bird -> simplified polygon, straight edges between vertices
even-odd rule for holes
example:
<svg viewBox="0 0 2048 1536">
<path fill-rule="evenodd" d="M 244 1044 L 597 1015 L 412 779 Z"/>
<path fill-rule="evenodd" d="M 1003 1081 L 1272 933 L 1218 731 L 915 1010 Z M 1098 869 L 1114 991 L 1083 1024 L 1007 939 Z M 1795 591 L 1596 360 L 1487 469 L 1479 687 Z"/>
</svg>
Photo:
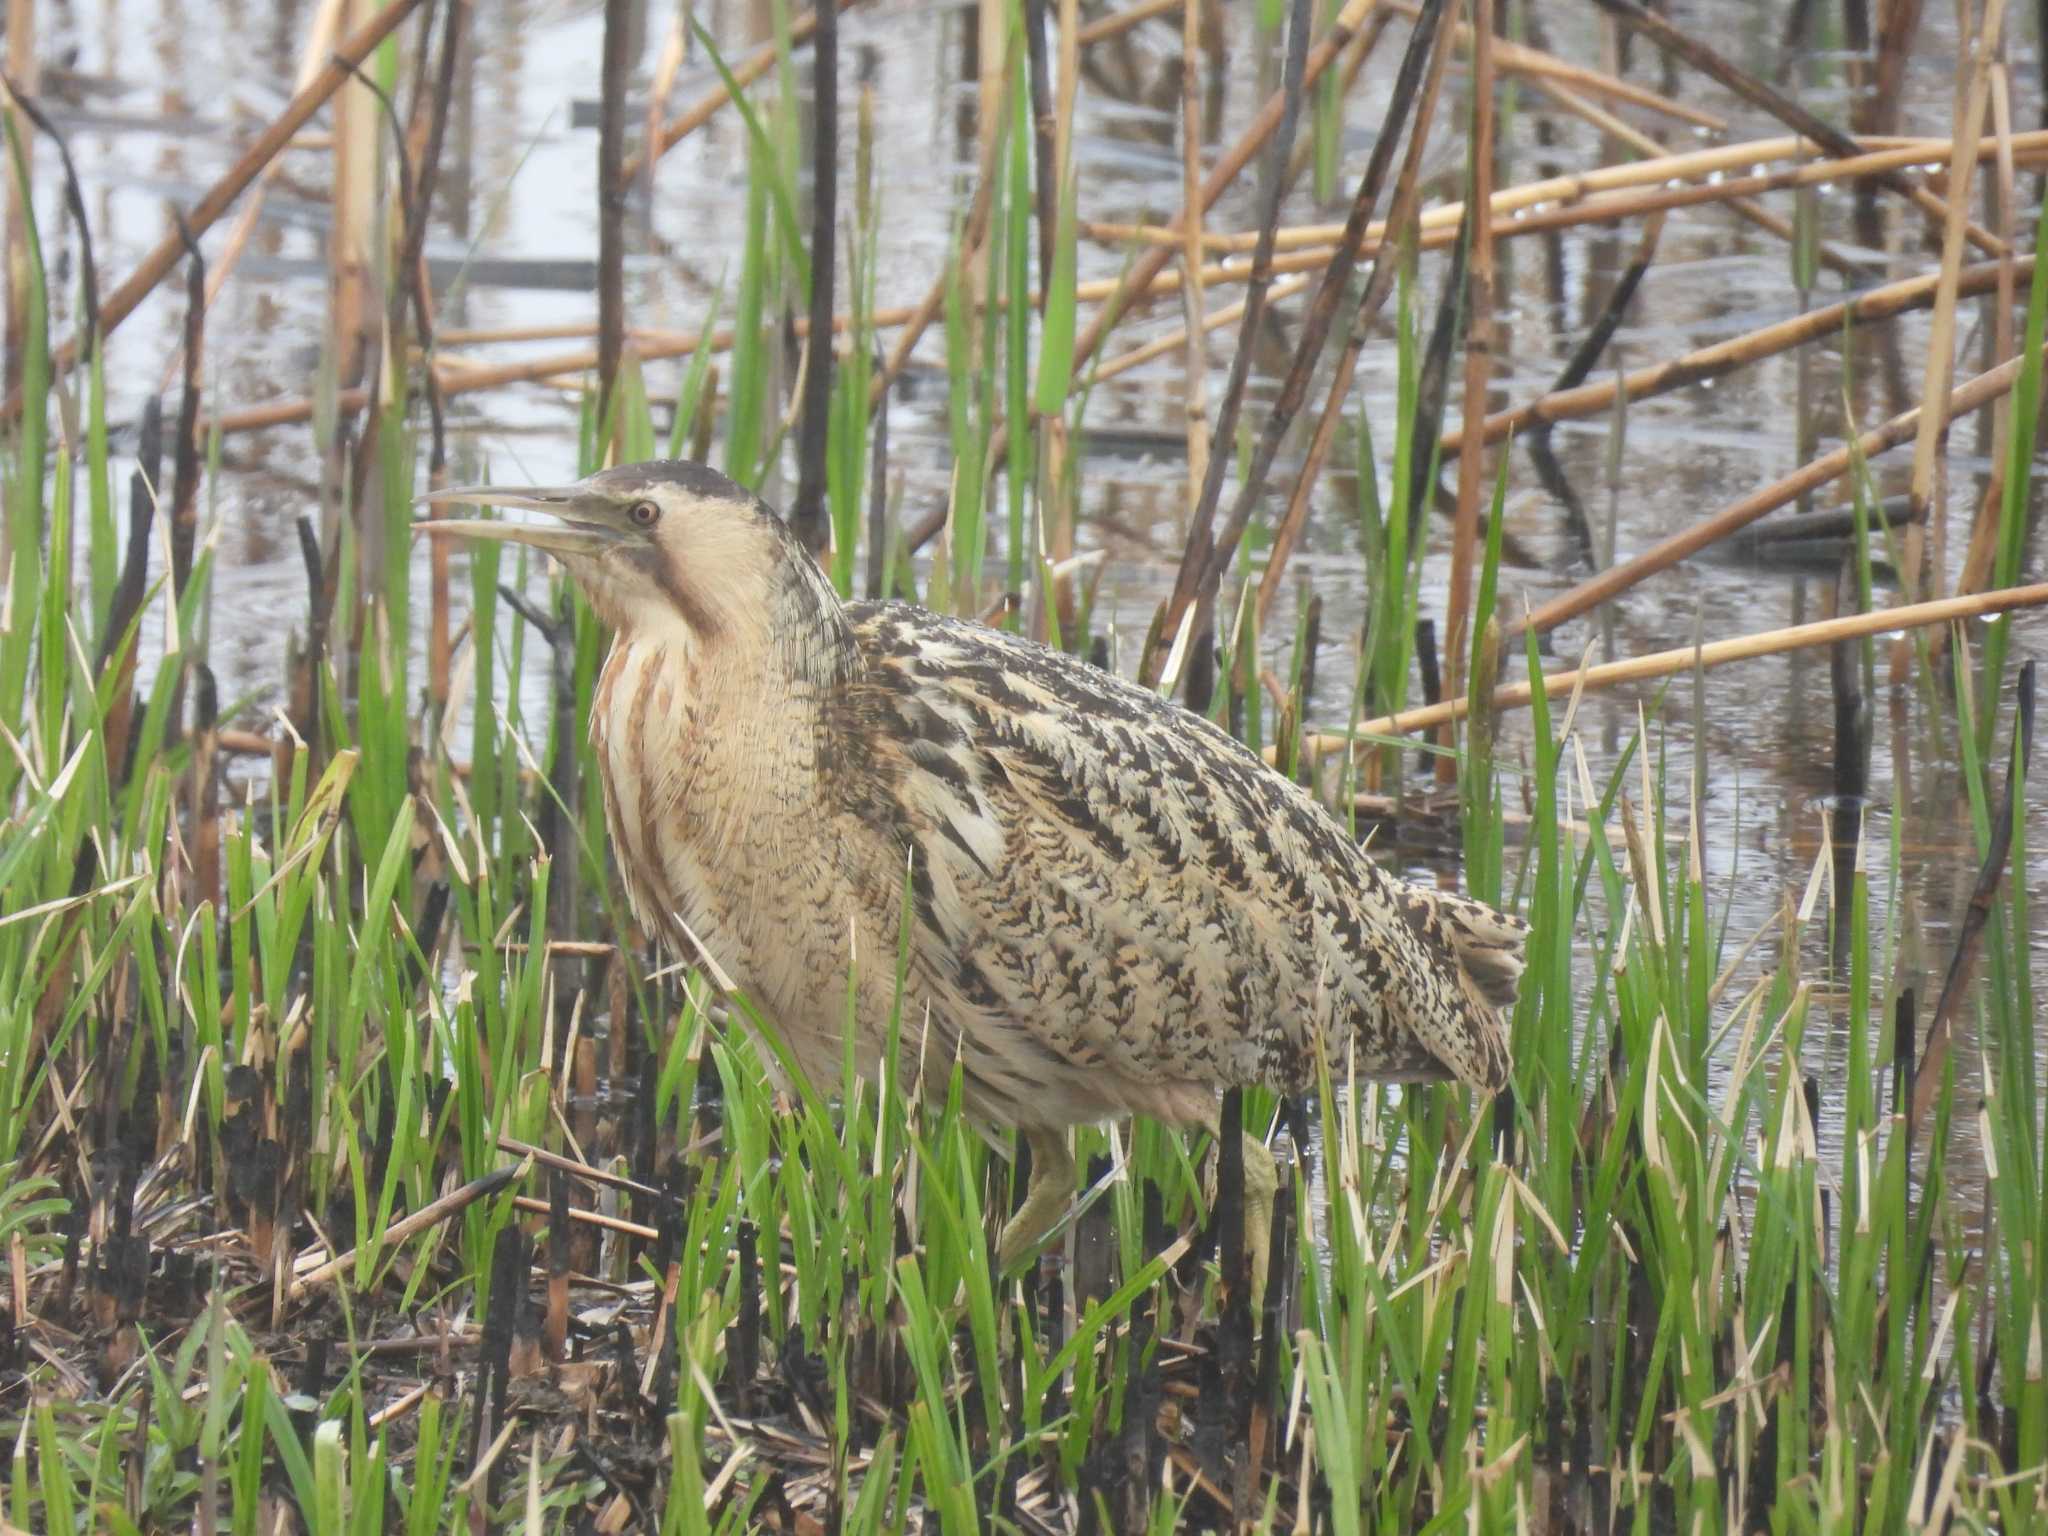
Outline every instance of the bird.
<svg viewBox="0 0 2048 1536">
<path fill-rule="evenodd" d="M 1253 1084 L 1299 1093 L 1328 1071 L 1396 1082 L 1455 1080 L 1490 1094 L 1509 1081 L 1509 1022 L 1523 968 L 1528 924 L 1479 901 L 1390 876 L 1309 793 L 1205 717 L 1079 658 L 1020 636 L 899 601 L 843 601 L 809 552 L 764 500 L 702 463 L 667 460 L 611 466 L 567 486 L 467 486 L 434 491 L 420 502 L 542 512 L 553 522 L 431 516 L 415 526 L 434 535 L 520 542 L 555 557 L 612 633 L 588 721 L 612 851 L 635 920 L 669 952 L 743 995 L 814 1086 L 838 1080 L 849 1030 L 859 1071 L 878 1077 L 898 1008 L 899 1082 L 915 1081 L 920 1061 L 960 1070 L 963 1108 L 983 1129 L 1014 1128 L 1031 1151 L 1026 1193 L 996 1242 L 1006 1274 L 1037 1251 L 1074 1202 L 1070 1128 L 1137 1115 L 1217 1132 L 1223 1092 Z M 1245 1220 L 1253 1290 L 1263 1292 L 1278 1167 L 1261 1140 L 1245 1136 Z M 899 938 L 907 922 L 907 968 L 898 987 Z"/>
</svg>

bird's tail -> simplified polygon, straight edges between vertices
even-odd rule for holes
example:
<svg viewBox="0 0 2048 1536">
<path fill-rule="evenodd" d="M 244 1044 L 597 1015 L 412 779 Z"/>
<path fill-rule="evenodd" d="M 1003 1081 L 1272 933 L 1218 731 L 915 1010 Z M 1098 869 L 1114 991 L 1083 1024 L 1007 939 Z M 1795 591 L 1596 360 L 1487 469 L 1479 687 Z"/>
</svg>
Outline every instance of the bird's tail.
<svg viewBox="0 0 2048 1536">
<path fill-rule="evenodd" d="M 1475 1086 L 1497 1092 L 1509 1078 L 1508 1015 L 1513 1008 L 1524 967 L 1529 925 L 1525 920 L 1473 899 L 1440 890 L 1420 889 L 1418 893 L 1433 912 L 1443 937 L 1449 941 L 1458 987 L 1467 1003 L 1465 1036 L 1453 1068 Z"/>
</svg>

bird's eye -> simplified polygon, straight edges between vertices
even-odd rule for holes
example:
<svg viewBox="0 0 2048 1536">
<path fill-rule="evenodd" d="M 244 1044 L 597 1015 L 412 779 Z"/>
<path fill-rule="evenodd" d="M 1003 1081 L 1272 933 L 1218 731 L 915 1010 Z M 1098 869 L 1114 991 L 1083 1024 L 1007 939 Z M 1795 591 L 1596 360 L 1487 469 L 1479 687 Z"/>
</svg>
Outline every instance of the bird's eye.
<svg viewBox="0 0 2048 1536">
<path fill-rule="evenodd" d="M 660 515 L 660 509 L 653 501 L 642 500 L 633 504 L 629 510 L 629 516 L 634 525 L 642 529 L 651 528 L 657 521 Z"/>
</svg>

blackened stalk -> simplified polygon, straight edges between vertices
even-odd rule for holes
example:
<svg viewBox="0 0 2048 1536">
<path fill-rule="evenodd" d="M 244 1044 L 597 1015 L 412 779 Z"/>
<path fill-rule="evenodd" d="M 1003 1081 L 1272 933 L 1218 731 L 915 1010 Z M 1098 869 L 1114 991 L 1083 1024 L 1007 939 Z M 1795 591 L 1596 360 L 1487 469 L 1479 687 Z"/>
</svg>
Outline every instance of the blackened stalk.
<svg viewBox="0 0 2048 1536">
<path fill-rule="evenodd" d="M 624 331 L 623 298 L 624 219 L 627 187 L 624 166 L 625 99 L 629 69 L 632 0 L 606 0 L 605 11 L 598 155 L 599 227 L 598 311 L 599 315 L 598 384 L 598 421 L 606 423 L 622 352 Z"/>
<path fill-rule="evenodd" d="M 1052 272 L 1059 207 L 1058 171 L 1055 154 L 1055 119 L 1052 101 L 1052 83 L 1045 38 L 1046 0 L 1023 0 L 1033 129 L 1038 230 L 1040 312 L 1052 289 Z"/>
<path fill-rule="evenodd" d="M 837 6 L 828 3 L 818 6 L 814 38 L 813 139 L 813 216 L 807 356 L 803 374 L 799 442 L 799 480 L 790 525 L 804 546 L 814 552 L 824 549 L 829 531 L 825 505 L 831 393 L 833 381 L 833 327 L 835 271 L 837 148 Z"/>
</svg>

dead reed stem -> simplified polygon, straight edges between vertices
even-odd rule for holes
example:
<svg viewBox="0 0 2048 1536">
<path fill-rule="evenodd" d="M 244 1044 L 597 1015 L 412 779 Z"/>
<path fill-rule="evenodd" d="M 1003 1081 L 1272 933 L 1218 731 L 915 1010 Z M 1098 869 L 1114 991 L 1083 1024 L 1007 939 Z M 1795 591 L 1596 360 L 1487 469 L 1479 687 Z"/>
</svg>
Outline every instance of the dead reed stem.
<svg viewBox="0 0 2048 1536">
<path fill-rule="evenodd" d="M 29 223 L 17 179 L 9 169 L 7 185 L 5 384 L 10 395 L 19 388 L 25 353 L 29 263 L 27 237 Z M 7 75 L 14 88 L 31 97 L 39 92 L 34 0 L 7 0 Z M 5 108 L 25 165 L 33 165 L 34 124 L 11 98 Z M 0 555 L 6 552 L 5 538 L 0 538 Z"/>
<path fill-rule="evenodd" d="M 1308 33 L 1314 19 L 1311 0 L 1296 0 L 1290 13 L 1281 89 L 1282 113 L 1266 148 L 1266 163 L 1261 195 L 1261 241 L 1254 252 L 1238 340 L 1212 438 L 1217 450 L 1204 463 L 1173 590 L 1152 629 L 1139 671 L 1149 681 L 1158 681 L 1172 651 L 1176 649 L 1181 622 L 1191 606 L 1214 591 L 1204 579 L 1212 548 L 1212 531 L 1255 351 L 1259 325 L 1270 292 L 1273 240 L 1285 191 L 1288 161 L 1308 86 Z M 1205 638 L 1197 641 L 1189 697 L 1192 707 L 1206 707 L 1208 652 Z M 1182 222 L 1196 240 L 1210 197 L 1198 194 L 1184 205 Z M 1209 604 L 1203 601 L 1195 616 L 1196 627 L 1206 637 Z M 1203 281 L 1199 263 L 1190 269 L 1192 283 Z"/>
<path fill-rule="evenodd" d="M 421 0 L 392 0 L 340 44 L 310 84 L 299 91 L 184 219 L 195 238 L 210 227 L 375 48 L 413 12 Z M 117 327 L 176 264 L 185 249 L 183 236 L 174 231 L 163 239 L 101 303 L 97 329 L 103 338 Z M 52 364 L 60 372 L 78 360 L 78 337 L 73 337 L 57 351 Z M 0 419 L 14 417 L 21 409 L 19 392 L 11 389 L 0 411 Z"/>
<path fill-rule="evenodd" d="M 1468 267 L 1462 420 L 1484 419 L 1493 361 L 1492 323 L 1494 271 L 1491 211 L 1494 135 L 1492 0 L 1471 0 L 1472 118 L 1469 154 L 1472 217 Z M 1460 443 L 1457 494 L 1444 639 L 1449 693 L 1461 692 L 1466 669 L 1465 650 L 1479 522 L 1479 502 L 1485 477 L 1484 444 L 1481 434 L 1470 434 Z M 1455 758 L 1445 758 L 1439 765 L 1455 771 Z"/>
<path fill-rule="evenodd" d="M 1078 374 L 1094 356 L 1104 337 L 1138 295 L 1151 293 L 1171 258 L 1172 245 L 1149 248 L 1117 283 L 1077 340 L 1072 364 Z M 1213 165 L 1201 188 L 1200 207 L 1204 213 L 1232 183 L 1289 111 L 1287 88 L 1283 85 L 1264 105 L 1239 140 Z M 1371 8 L 1375 0 L 1348 0 L 1326 34 L 1305 56 L 1299 91 L 1310 89 L 1353 34 Z M 1189 218 L 1193 210 L 1183 209 L 1175 227 Z"/>
<path fill-rule="evenodd" d="M 1515 230 L 1514 216 L 1544 204 L 1579 205 L 1600 194 L 1724 176 L 1727 172 L 1785 160 L 1802 161 L 1804 173 L 1794 180 L 1772 183 L 1766 190 L 1859 179 L 1905 168 L 1946 164 L 1953 153 L 1953 139 L 1868 140 L 1851 159 L 1823 157 L 1808 140 L 1786 136 L 1650 158 L 1544 178 L 1496 191 L 1491 208 L 1503 234 Z M 1143 243 L 1178 248 L 1181 238 L 1177 227 L 1084 220 L 1081 232 L 1109 244 Z M 1330 246 L 1342 236 L 1342 224 L 1323 223 L 1282 228 L 1275 235 L 1276 251 L 1295 252 Z M 1212 255 L 1248 252 L 1255 245 L 1258 233 L 1211 231 L 1204 235 L 1204 249 Z M 1463 201 L 1436 205 L 1422 214 L 1423 231 L 1435 235 L 1459 227 L 1464 215 Z M 2014 154 L 2031 159 L 2048 152 L 2048 129 L 2014 135 Z M 1727 191 L 1728 182 L 1714 184 L 1715 200 L 1744 195 Z M 1985 143 L 1977 149 L 1980 160 L 1995 154 L 1995 147 Z M 1378 240 L 1385 231 L 1376 224 L 1368 236 Z"/>
<path fill-rule="evenodd" d="M 722 80 L 683 112 L 662 126 L 646 148 L 625 160 L 622 173 L 628 184 L 681 140 L 700 127 L 731 101 L 730 93 Z M 743 88 L 752 84 L 777 64 L 777 44 L 772 40 L 758 47 L 737 65 L 729 66 L 732 77 Z M 791 48 L 807 45 L 817 29 L 820 11 L 815 8 L 791 22 L 788 41 Z M 849 10 L 858 0 L 837 0 L 837 11 Z"/>
<path fill-rule="evenodd" d="M 2031 278 L 2032 257 L 2023 264 L 2011 255 L 2015 237 L 2019 203 L 2011 144 L 2013 138 L 2007 76 L 2002 63 L 1992 71 L 1992 111 L 1998 149 L 1996 186 L 1998 231 L 2009 252 L 1998 264 L 1991 336 L 1993 365 L 2001 364 L 2013 355 L 2015 340 L 2013 322 L 2016 288 L 2022 264 Z M 2013 425 L 2013 405 L 2009 396 L 2000 400 L 1996 409 L 1991 471 L 1973 526 L 1957 588 L 1958 592 L 1980 591 L 1991 578 L 1996 552 Z M 1933 650 L 1937 658 L 1941 649 L 1938 643 Z"/>
<path fill-rule="evenodd" d="M 1376 247 L 1372 272 L 1352 314 L 1344 351 L 1332 372 L 1326 398 L 1302 468 L 1297 475 L 1286 511 L 1274 533 L 1258 593 L 1254 622 L 1261 635 L 1284 578 L 1285 570 L 1305 526 L 1311 497 L 1341 421 L 1343 402 L 1350 397 L 1357 363 L 1368 338 L 1372 321 L 1392 287 L 1399 258 L 1398 245 L 1383 241 Z M 1422 164 L 1451 49 L 1434 50 L 1384 226 L 1397 231 L 1412 228 L 1420 192 Z"/>
<path fill-rule="evenodd" d="M 1084 46 L 1122 35 L 1148 20 L 1169 14 L 1183 0 L 1140 0 L 1135 4 L 1124 10 L 1096 20 L 1079 29 L 1077 40 Z"/>
<path fill-rule="evenodd" d="M 813 125 L 812 153 L 813 215 L 808 303 L 810 321 L 803 372 L 798 443 L 798 486 L 790 510 L 790 526 L 804 546 L 814 552 L 823 551 L 831 535 L 826 505 L 830 412 L 835 352 L 830 339 L 834 308 L 838 113 L 837 96 L 837 11 L 830 5 L 819 6 L 814 45 Z M 868 366 L 864 357 L 855 366 Z"/>
<path fill-rule="evenodd" d="M 1614 74 L 1572 64 L 1541 50 L 1495 38 L 1489 43 L 1493 65 L 1506 72 L 1560 82 L 1602 95 L 1620 103 L 1635 106 L 1714 133 L 1726 132 L 1729 125 L 1723 117 L 1628 82 Z M 1413 19 L 1420 13 L 1415 0 L 1388 0 L 1387 9 Z M 1474 45 L 1474 29 L 1461 23 L 1456 34 L 1456 45 L 1470 52 Z"/>
<path fill-rule="evenodd" d="M 1202 252 L 1203 208 L 1201 200 L 1201 82 L 1199 57 L 1201 0 L 1182 0 L 1182 193 L 1184 210 L 1182 259 L 1186 349 L 1184 379 L 1187 456 L 1187 508 L 1191 527 L 1202 503 L 1209 456 L 1205 384 L 1207 369 L 1203 338 L 1207 331 Z"/>
<path fill-rule="evenodd" d="M 1852 299 L 1826 306 L 1628 373 L 1616 379 L 1555 390 L 1528 403 L 1487 416 L 1481 430 L 1489 444 L 1538 426 L 1603 414 L 1623 393 L 1631 403 L 1719 376 L 1798 346 L 1839 334 L 1845 325 L 1859 325 L 1888 319 L 1933 304 L 1940 278 L 1936 272 L 1873 288 Z M 1958 276 L 1957 293 L 1974 297 L 1998 289 L 2003 262 L 1987 262 L 1964 269 Z M 1465 431 L 1463 424 L 1444 433 L 1439 444 L 1445 456 L 1461 452 Z M 2035 257 L 2024 257 L 2012 265 L 2019 275 L 2031 274 Z"/>
<path fill-rule="evenodd" d="M 1940 459 L 1948 422 L 1945 406 L 1954 368 L 1956 303 L 1969 201 L 1974 182 L 1970 169 L 1978 157 L 1989 86 L 1989 72 L 2002 28 L 2005 0 L 1986 0 L 1973 58 L 1957 60 L 1957 88 L 1941 260 L 1930 329 L 1909 494 L 1912 517 L 1906 529 L 1900 574 L 1901 596 L 1909 602 L 1922 596 L 1923 559 L 1930 518 L 1934 520 L 1935 560 L 1931 582 L 1938 589 L 1945 547 L 1946 496 L 1937 493 L 1944 467 Z M 1891 648 L 1890 675 L 1894 685 L 1905 680 L 1912 664 L 1912 648 L 1902 639 Z"/>
<path fill-rule="evenodd" d="M 1614 662 L 1545 674 L 1538 680 L 1504 684 L 1494 689 L 1489 706 L 1494 711 L 1527 706 L 1539 685 L 1547 698 L 1670 676 L 1696 668 L 1710 669 L 1734 662 L 1858 639 L 1899 629 L 1950 623 L 2048 604 L 2048 582 L 1983 593 L 1962 595 L 1923 603 L 1832 618 L 1699 645 L 1674 648 Z M 1356 746 L 1370 747 L 1369 737 L 1408 734 L 1429 730 L 1464 716 L 1469 698 L 1459 694 L 1432 705 L 1361 722 L 1355 734 Z M 1324 733 L 1308 738 L 1304 748 L 1323 755 L 1343 751 L 1348 740 L 1345 735 Z"/>
<path fill-rule="evenodd" d="M 1801 134 L 1814 140 L 1832 155 L 1846 158 L 1857 153 L 1854 140 L 1769 84 L 1733 66 L 1713 50 L 1667 20 L 1630 0 L 1594 0 L 1595 4 L 1615 18 Z M 1881 177 L 1881 185 L 1904 196 L 1930 215 L 1946 218 L 1944 201 L 1899 174 Z M 1997 251 L 1996 238 L 1972 225 L 1969 238 L 1988 254 Z"/>
<path fill-rule="evenodd" d="M 634 29 L 632 0 L 605 0 L 603 28 L 597 177 L 599 226 L 597 288 L 598 313 L 597 418 L 606 439 L 600 448 L 600 458 L 608 462 L 615 437 L 606 426 L 624 344 L 624 221 L 628 182 L 624 167 L 626 92 L 631 67 L 630 46 Z"/>
<path fill-rule="evenodd" d="M 1732 504 L 1721 512 L 1664 539 L 1641 554 L 1603 571 L 1541 606 L 1511 627 L 1510 638 L 1527 626 L 1546 631 L 1609 600 L 1656 573 L 1699 552 L 1783 505 L 1847 472 L 1856 457 L 1868 459 L 1913 437 L 1921 412 L 1916 407 L 1861 435 L 1853 449 L 1846 444 Z M 2017 357 L 1966 382 L 1947 397 L 1947 413 L 1952 417 L 1976 409 L 2008 392 L 2018 378 L 2023 358 Z"/>
</svg>

